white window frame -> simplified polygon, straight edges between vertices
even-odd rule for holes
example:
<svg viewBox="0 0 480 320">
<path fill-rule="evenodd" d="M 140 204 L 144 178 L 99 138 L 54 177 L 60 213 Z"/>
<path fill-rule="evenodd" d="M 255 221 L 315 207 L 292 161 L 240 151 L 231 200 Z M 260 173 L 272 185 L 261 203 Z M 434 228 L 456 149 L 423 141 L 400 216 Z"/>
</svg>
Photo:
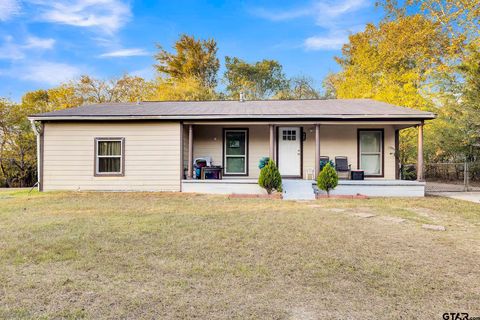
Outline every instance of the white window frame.
<svg viewBox="0 0 480 320">
<path fill-rule="evenodd" d="M 224 140 L 223 144 L 224 152 L 223 158 L 224 164 L 224 175 L 229 176 L 249 175 L 248 174 L 248 138 L 249 140 L 248 133 L 248 129 L 224 129 Z M 245 154 L 243 155 L 227 155 L 227 133 L 231 133 L 232 132 L 243 132 L 245 135 Z M 243 172 L 227 172 L 227 158 L 244 158 L 245 160 L 244 162 L 245 164 Z"/>
<path fill-rule="evenodd" d="M 378 155 L 380 159 L 380 173 L 376 174 L 368 173 L 368 175 L 365 171 L 365 176 L 372 177 L 383 177 L 384 175 L 384 170 L 383 166 L 384 162 L 384 130 L 380 129 L 359 129 L 358 138 L 359 157 L 358 162 L 358 166 L 360 170 L 364 170 L 361 168 L 362 160 L 362 156 L 365 155 Z M 371 132 L 375 132 L 380 134 L 380 148 L 379 152 L 362 152 L 361 141 L 361 137 L 362 133 L 373 133 Z"/>
<path fill-rule="evenodd" d="M 124 176 L 125 172 L 125 138 L 119 137 L 96 137 L 95 140 L 95 161 L 94 176 Z M 120 171 L 116 172 L 99 172 L 99 158 L 120 158 Z M 120 142 L 120 155 L 99 155 L 99 142 Z"/>
</svg>

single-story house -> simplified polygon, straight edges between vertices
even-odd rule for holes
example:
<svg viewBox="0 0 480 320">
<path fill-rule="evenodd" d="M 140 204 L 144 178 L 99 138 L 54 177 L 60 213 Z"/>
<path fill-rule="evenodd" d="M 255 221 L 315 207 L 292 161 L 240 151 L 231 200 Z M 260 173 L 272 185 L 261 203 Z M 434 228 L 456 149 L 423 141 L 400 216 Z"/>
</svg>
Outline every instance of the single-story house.
<svg viewBox="0 0 480 320">
<path fill-rule="evenodd" d="M 423 125 L 425 120 L 435 119 L 435 114 L 367 99 L 295 100 L 108 103 L 83 106 L 29 116 L 38 137 L 39 190 L 159 191 L 221 193 L 262 193 L 257 183 L 260 170 L 258 165 L 261 158 L 268 157 L 276 161 L 283 179 L 297 179 L 311 184 L 320 170 L 322 158 L 336 161 L 340 156 L 353 172 L 364 174 L 365 180 L 341 180 L 335 192 L 348 194 L 420 196 L 424 194 L 423 169 Z M 398 151 L 399 147 L 399 131 L 410 127 L 418 127 L 418 181 L 399 181 Z M 195 159 L 205 159 L 206 169 L 198 170 L 195 165 Z M 208 167 L 216 179 L 195 179 L 209 174 Z"/>
</svg>

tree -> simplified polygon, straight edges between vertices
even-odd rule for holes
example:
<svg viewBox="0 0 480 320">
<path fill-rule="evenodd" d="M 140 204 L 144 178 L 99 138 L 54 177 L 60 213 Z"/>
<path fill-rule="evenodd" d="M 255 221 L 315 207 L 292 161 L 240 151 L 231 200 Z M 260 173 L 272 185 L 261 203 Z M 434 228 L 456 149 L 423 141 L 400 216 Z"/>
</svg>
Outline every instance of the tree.
<svg viewBox="0 0 480 320">
<path fill-rule="evenodd" d="M 288 87 L 288 83 L 283 72 L 283 67 L 278 61 L 272 60 L 264 60 L 253 63 L 248 63 L 238 58 L 226 56 L 225 63 L 226 70 L 224 76 L 224 80 L 227 86 L 227 93 L 231 98 L 238 99 L 240 92 L 244 92 L 246 99 L 268 99 L 284 90 Z"/>
<path fill-rule="evenodd" d="M 438 23 L 445 32 L 452 40 L 450 48 L 451 52 L 464 52 L 465 47 L 464 44 L 467 43 L 477 46 L 480 44 L 480 0 L 465 0 L 461 1 L 455 0 L 408 0 L 399 2 L 398 0 L 379 0 L 377 4 L 383 6 L 387 12 L 387 19 L 392 19 L 394 20 L 407 15 L 411 12 L 419 13 L 426 18 Z"/>
<path fill-rule="evenodd" d="M 330 163 L 327 163 L 319 174 L 317 178 L 317 184 L 318 188 L 322 190 L 327 192 L 327 196 L 329 197 L 330 195 L 330 191 L 334 189 L 335 189 L 338 184 L 338 176 L 336 171 Z"/>
<path fill-rule="evenodd" d="M 155 92 L 152 96 L 152 100 L 163 101 L 204 101 L 216 99 L 218 96 L 213 89 L 203 86 L 200 81 L 194 78 L 187 78 L 175 81 L 162 78 L 157 78 L 155 86 Z"/>
<path fill-rule="evenodd" d="M 342 49 L 342 56 L 336 59 L 342 68 L 340 72 L 328 79 L 338 98 L 369 98 L 397 105 L 437 112 L 441 116 L 443 112 L 439 106 L 446 101 L 452 101 L 451 86 L 450 81 L 456 82 L 445 72 L 450 69 L 447 63 L 452 56 L 450 50 L 451 40 L 445 33 L 438 22 L 431 21 L 420 15 L 402 16 L 392 21 L 383 21 L 377 26 L 369 24 L 364 31 L 350 36 L 349 41 Z M 409 164 L 416 159 L 416 132 L 412 129 L 402 130 L 401 143 L 402 159 Z M 431 155 L 443 153 L 433 148 L 438 137 L 431 136 L 430 132 L 442 133 L 441 128 L 434 128 L 448 123 L 437 120 L 426 125 L 425 132 L 425 148 Z"/>
<path fill-rule="evenodd" d="M 335 84 L 339 81 L 338 76 L 338 74 L 333 73 L 329 73 L 324 79 L 322 83 L 323 91 L 323 95 L 325 99 L 335 99 L 337 98 L 337 94 Z"/>
<path fill-rule="evenodd" d="M 75 94 L 79 96 L 83 103 L 89 104 L 94 103 L 121 102 L 135 102 L 141 100 L 150 100 L 155 91 L 153 83 L 147 81 L 140 77 L 127 75 L 125 75 L 117 79 L 104 80 L 96 79 L 87 75 L 81 76 L 78 81 L 74 81 L 70 84 L 74 87 Z"/>
<path fill-rule="evenodd" d="M 322 96 L 320 94 L 314 87 L 312 78 L 304 76 L 298 76 L 300 77 L 295 77 L 288 80 L 286 88 L 278 93 L 275 97 L 279 99 L 288 100 L 288 99 L 292 100 L 307 99 L 318 99 Z"/>
<path fill-rule="evenodd" d="M 280 173 L 274 161 L 270 159 L 268 163 L 261 169 L 260 174 L 258 181 L 258 185 L 266 190 L 268 194 L 271 194 L 273 190 L 280 192 L 282 192 L 282 181 Z"/>
<path fill-rule="evenodd" d="M 42 89 L 25 93 L 22 98 L 22 107 L 35 109 L 37 113 L 47 112 L 51 111 L 64 109 L 78 106 L 83 103 L 83 98 L 77 93 L 75 88 L 72 83 L 66 83 L 56 87 L 45 90 Z"/>
<path fill-rule="evenodd" d="M 216 86 L 217 82 L 217 75 L 220 65 L 219 60 L 216 55 L 218 50 L 216 41 L 214 39 L 204 40 L 198 40 L 191 36 L 183 34 L 174 44 L 174 54 L 164 50 L 162 46 L 157 45 L 159 52 L 154 56 L 158 63 L 155 66 L 161 77 L 166 78 L 167 81 L 178 82 L 188 81 L 193 78 L 198 80 L 203 87 L 213 90 Z"/>
<path fill-rule="evenodd" d="M 35 136 L 30 126 L 30 124 L 26 116 L 39 110 L 32 107 L 26 107 L 20 104 L 16 104 L 3 99 L 0 102 L 0 178 L 3 178 L 5 185 L 9 187 L 24 187 L 33 185 L 36 175 Z"/>
<path fill-rule="evenodd" d="M 349 36 L 349 43 L 342 48 L 342 57 L 335 58 L 343 70 L 333 79 L 335 90 L 339 98 L 369 98 L 418 109 L 429 110 L 433 107 L 431 101 L 425 98 L 435 80 L 433 75 L 442 70 L 447 49 L 450 43 L 448 37 L 439 29 L 439 25 L 419 15 L 400 18 L 396 21 L 383 22 L 377 27 L 371 24 L 367 25 L 365 31 Z"/>
</svg>

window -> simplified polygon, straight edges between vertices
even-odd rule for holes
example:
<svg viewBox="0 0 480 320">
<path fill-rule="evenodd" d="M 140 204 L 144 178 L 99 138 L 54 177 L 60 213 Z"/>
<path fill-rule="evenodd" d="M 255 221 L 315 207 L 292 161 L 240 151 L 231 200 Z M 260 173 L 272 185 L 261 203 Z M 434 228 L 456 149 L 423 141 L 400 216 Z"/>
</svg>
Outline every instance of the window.
<svg viewBox="0 0 480 320">
<path fill-rule="evenodd" d="M 359 168 L 364 171 L 367 176 L 383 176 L 383 130 L 359 130 Z"/>
<path fill-rule="evenodd" d="M 124 152 L 125 138 L 95 138 L 95 176 L 124 176 Z"/>
<path fill-rule="evenodd" d="M 244 129 L 229 129 L 224 131 L 224 171 L 225 175 L 247 175 L 247 165 L 248 161 L 247 157 L 248 141 L 248 130 Z"/>
<path fill-rule="evenodd" d="M 282 137 L 283 141 L 296 141 L 296 137 L 297 131 L 295 130 L 282 130 Z"/>
</svg>

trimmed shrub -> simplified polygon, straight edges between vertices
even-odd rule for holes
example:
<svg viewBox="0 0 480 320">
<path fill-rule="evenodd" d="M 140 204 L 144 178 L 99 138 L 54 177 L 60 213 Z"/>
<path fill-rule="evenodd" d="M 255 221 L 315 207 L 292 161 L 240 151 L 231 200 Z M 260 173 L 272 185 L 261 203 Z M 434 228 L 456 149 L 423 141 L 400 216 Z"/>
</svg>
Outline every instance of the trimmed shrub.
<svg viewBox="0 0 480 320">
<path fill-rule="evenodd" d="M 330 191 L 334 189 L 338 184 L 338 176 L 336 171 L 333 166 L 329 163 L 327 163 L 324 167 L 320 173 L 317 178 L 317 184 L 318 188 L 322 190 L 327 192 L 327 196 L 329 196 Z"/>
<path fill-rule="evenodd" d="M 271 194 L 273 190 L 280 192 L 282 192 L 282 181 L 280 173 L 274 161 L 269 159 L 269 162 L 261 169 L 260 174 L 258 181 L 258 184 L 267 191 L 268 194 Z"/>
</svg>

